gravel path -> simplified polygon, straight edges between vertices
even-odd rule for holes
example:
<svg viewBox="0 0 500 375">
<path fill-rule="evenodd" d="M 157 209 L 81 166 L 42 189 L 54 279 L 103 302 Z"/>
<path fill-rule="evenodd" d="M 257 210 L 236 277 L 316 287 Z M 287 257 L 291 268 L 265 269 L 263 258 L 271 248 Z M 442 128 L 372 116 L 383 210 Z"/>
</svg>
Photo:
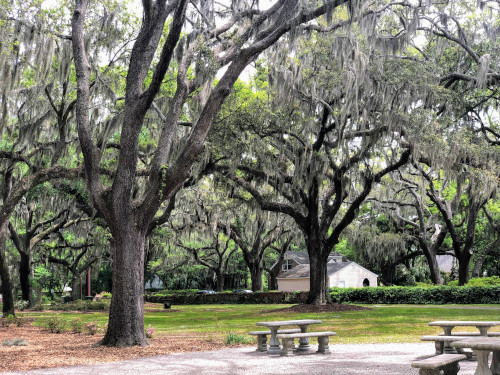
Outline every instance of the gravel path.
<svg viewBox="0 0 500 375">
<path fill-rule="evenodd" d="M 56 375 L 63 375 L 74 374 L 80 375 L 99 374 L 114 375 L 165 374 L 191 374 L 195 375 L 208 374 L 260 374 L 323 374 L 346 375 L 362 374 L 377 375 L 416 375 L 419 371 L 410 366 L 411 362 L 417 359 L 421 359 L 431 356 L 434 351 L 433 343 L 409 343 L 407 344 L 330 344 L 331 355 L 323 355 L 312 352 L 307 354 L 284 357 L 257 352 L 254 348 L 248 347 L 201 352 L 193 352 L 145 358 L 88 366 L 77 366 L 36 370 L 25 372 L 9 372 L 3 374 Z M 461 361 L 459 375 L 473 375 L 477 362 Z"/>
</svg>

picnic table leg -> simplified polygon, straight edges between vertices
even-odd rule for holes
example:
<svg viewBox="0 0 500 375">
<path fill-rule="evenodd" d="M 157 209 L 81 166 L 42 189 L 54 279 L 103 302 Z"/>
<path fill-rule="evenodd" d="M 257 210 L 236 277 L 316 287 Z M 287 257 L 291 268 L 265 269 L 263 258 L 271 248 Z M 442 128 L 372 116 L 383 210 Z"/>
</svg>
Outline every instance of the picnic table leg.
<svg viewBox="0 0 500 375">
<path fill-rule="evenodd" d="M 269 347 L 267 348 L 267 352 L 270 353 L 277 353 L 281 350 L 280 347 L 280 343 L 278 339 L 276 337 L 279 327 L 269 327 L 269 328 L 271 332 L 269 343 Z"/>
<path fill-rule="evenodd" d="M 474 348 L 473 352 L 477 357 L 478 362 L 477 363 L 477 368 L 474 374 L 475 375 L 493 375 L 492 371 L 488 366 L 488 361 L 489 351 L 487 350 L 475 350 Z"/>
<path fill-rule="evenodd" d="M 267 350 L 267 335 L 265 334 L 261 334 L 257 335 L 257 351 L 264 352 L 268 351 Z"/>
<path fill-rule="evenodd" d="M 282 356 L 288 356 L 290 355 L 293 343 L 293 339 L 282 339 L 282 348 L 280 354 Z"/>
<path fill-rule="evenodd" d="M 330 354 L 331 352 L 329 348 L 329 337 L 327 336 L 323 337 L 318 337 L 318 350 L 317 352 L 325 354 Z"/>
<path fill-rule="evenodd" d="M 500 375 L 500 351 L 493 351 L 493 354 L 491 366 L 491 370 L 493 375 Z"/>
<path fill-rule="evenodd" d="M 481 327 L 477 326 L 478 330 L 480 331 L 480 335 L 483 336 L 487 336 L 488 329 L 491 327 Z"/>
<path fill-rule="evenodd" d="M 450 342 L 448 341 L 449 342 L 444 342 L 443 345 L 442 353 L 439 354 L 445 353 L 448 354 L 456 354 L 457 352 L 455 349 L 450 346 Z M 444 335 L 446 336 L 450 336 L 452 335 L 451 332 L 453 328 L 454 327 L 442 327 L 444 331 Z M 436 348 L 437 350 L 437 345 Z"/>
<path fill-rule="evenodd" d="M 308 351 L 310 348 L 310 343 L 309 338 L 300 338 L 299 341 L 299 345 L 297 349 L 299 351 Z M 299 325 L 300 329 L 301 329 L 301 333 L 306 333 L 308 325 Z"/>
</svg>

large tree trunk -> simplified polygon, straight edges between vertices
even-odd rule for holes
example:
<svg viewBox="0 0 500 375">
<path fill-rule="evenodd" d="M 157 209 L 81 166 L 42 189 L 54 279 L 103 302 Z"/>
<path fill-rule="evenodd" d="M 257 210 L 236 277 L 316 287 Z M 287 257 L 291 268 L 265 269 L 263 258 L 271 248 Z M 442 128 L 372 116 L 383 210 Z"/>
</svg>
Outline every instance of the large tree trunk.
<svg viewBox="0 0 500 375">
<path fill-rule="evenodd" d="M 72 292 L 71 290 L 71 298 L 72 300 L 76 300 L 79 299 L 80 289 L 79 283 L 80 279 L 80 274 L 78 274 L 77 270 L 71 270 L 72 274 L 71 283 Z"/>
<path fill-rule="evenodd" d="M 250 271 L 251 281 L 251 288 L 252 292 L 263 291 L 262 274 L 263 269 L 261 265 L 260 264 L 256 262 L 251 262 L 253 263 L 248 263 L 248 267 Z"/>
<path fill-rule="evenodd" d="M 475 278 L 482 277 L 482 268 L 484 263 L 486 259 L 487 254 L 483 254 L 485 255 L 481 255 L 476 261 L 474 265 L 472 273 L 472 277 Z"/>
<path fill-rule="evenodd" d="M 469 273 L 470 265 L 471 253 L 466 249 L 459 254 L 461 255 L 457 258 L 458 260 L 458 277 L 459 285 L 466 285 L 469 280 Z"/>
<path fill-rule="evenodd" d="M 112 279 L 113 283 L 112 296 L 109 317 L 109 325 L 105 336 L 102 341 L 103 345 L 122 347 L 137 345 L 144 346 L 148 344 L 144 329 L 144 255 L 145 231 L 141 232 L 133 225 L 125 223 L 119 223 L 123 224 L 118 233 L 113 233 L 114 244 L 113 271 Z"/>
<path fill-rule="evenodd" d="M 223 292 L 224 288 L 224 275 L 221 268 L 216 270 L 217 288 L 217 292 Z"/>
<path fill-rule="evenodd" d="M 434 254 L 428 254 L 428 253 L 424 251 L 424 254 L 427 260 L 428 266 L 430 271 L 430 275 L 432 283 L 436 285 L 441 285 L 444 283 L 443 282 L 436 257 Z"/>
<path fill-rule="evenodd" d="M 278 284 L 277 277 L 278 273 L 277 271 L 276 273 L 274 269 L 269 272 L 268 271 L 269 277 L 269 282 L 268 289 L 271 290 L 278 290 Z M 277 267 L 278 269 L 279 271 L 279 267 Z"/>
<path fill-rule="evenodd" d="M 7 262 L 6 255 L 6 247 L 7 221 L 4 226 L 0 227 L 0 270 L 1 290 L 3 301 L 3 316 L 15 315 L 14 306 L 14 301 L 13 297 L 12 292 L 13 287 Z"/>
<path fill-rule="evenodd" d="M 30 281 L 31 269 L 31 255 L 27 252 L 22 251 L 19 252 L 20 256 L 19 275 L 20 279 L 20 283 L 22 295 L 22 299 L 29 302 L 30 306 L 33 301 L 32 289 Z"/>
<path fill-rule="evenodd" d="M 310 268 L 310 289 L 307 301 L 308 304 L 315 304 L 315 305 L 327 303 L 329 299 L 327 295 L 328 291 L 326 280 L 327 278 L 327 260 L 322 258 L 320 255 L 321 251 L 319 243 L 310 243 L 314 241 L 309 241 L 308 249 Z"/>
<path fill-rule="evenodd" d="M 424 234 L 418 238 L 418 240 L 421 248 L 427 261 L 430 272 L 431 280 L 435 285 L 442 285 L 443 283 L 436 256 L 433 245 L 429 246 L 426 241 Z M 434 238 L 430 241 L 437 241 Z"/>
</svg>

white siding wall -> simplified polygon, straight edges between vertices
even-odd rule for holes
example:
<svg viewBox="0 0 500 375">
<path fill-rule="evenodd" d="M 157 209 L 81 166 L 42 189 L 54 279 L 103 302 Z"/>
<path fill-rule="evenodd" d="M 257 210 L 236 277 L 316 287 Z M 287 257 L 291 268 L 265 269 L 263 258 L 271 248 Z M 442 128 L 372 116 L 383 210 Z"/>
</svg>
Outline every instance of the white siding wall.
<svg viewBox="0 0 500 375">
<path fill-rule="evenodd" d="M 278 290 L 280 291 L 289 292 L 293 292 L 298 290 L 303 291 L 309 291 L 309 289 L 310 283 L 309 278 L 302 278 L 298 279 L 278 279 Z"/>
<path fill-rule="evenodd" d="M 368 271 L 361 267 L 356 265 L 350 265 L 345 267 L 330 277 L 330 287 L 340 286 L 340 280 L 345 282 L 345 287 L 363 287 L 363 281 L 366 277 L 369 281 L 371 287 L 377 287 L 377 276 Z"/>
</svg>

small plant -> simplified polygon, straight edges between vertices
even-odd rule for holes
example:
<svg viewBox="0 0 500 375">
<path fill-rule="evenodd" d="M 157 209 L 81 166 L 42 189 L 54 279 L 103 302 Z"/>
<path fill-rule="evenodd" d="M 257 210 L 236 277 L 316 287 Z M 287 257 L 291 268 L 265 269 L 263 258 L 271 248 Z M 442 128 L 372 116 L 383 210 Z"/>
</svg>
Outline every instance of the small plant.
<svg viewBox="0 0 500 375">
<path fill-rule="evenodd" d="M 50 317 L 46 319 L 45 324 L 48 329 L 51 333 L 60 333 L 64 331 L 66 327 L 66 321 L 58 315 L 56 315 Z"/>
<path fill-rule="evenodd" d="M 103 327 L 102 327 L 98 325 L 98 331 L 104 334 L 106 334 L 108 326 L 108 323 L 105 323 Z"/>
<path fill-rule="evenodd" d="M 44 309 L 44 308 L 42 303 L 38 303 L 34 305 L 33 305 L 31 309 L 35 311 L 43 311 Z"/>
<path fill-rule="evenodd" d="M 88 334 L 93 335 L 94 335 L 97 333 L 98 329 L 98 325 L 97 321 L 91 321 L 85 325 L 85 330 Z"/>
<path fill-rule="evenodd" d="M 81 333 L 83 328 L 83 324 L 79 318 L 77 318 L 70 321 L 70 325 L 72 329 L 73 333 Z"/>
<path fill-rule="evenodd" d="M 26 346 L 30 345 L 22 338 L 18 338 L 20 339 L 5 340 L 2 342 L 2 346 Z"/>
<path fill-rule="evenodd" d="M 154 334 L 155 330 L 155 328 L 151 326 L 151 325 L 150 323 L 148 327 L 145 331 L 146 337 L 148 338 L 152 338 Z"/>
<path fill-rule="evenodd" d="M 23 300 L 19 300 L 14 303 L 14 306 L 17 310 L 22 311 L 26 309 L 29 305 L 29 301 Z"/>
<path fill-rule="evenodd" d="M 238 334 L 234 334 L 231 330 L 225 338 L 224 343 L 228 345 L 243 344 L 251 343 L 254 342 L 252 338 L 245 335 Z"/>
</svg>

